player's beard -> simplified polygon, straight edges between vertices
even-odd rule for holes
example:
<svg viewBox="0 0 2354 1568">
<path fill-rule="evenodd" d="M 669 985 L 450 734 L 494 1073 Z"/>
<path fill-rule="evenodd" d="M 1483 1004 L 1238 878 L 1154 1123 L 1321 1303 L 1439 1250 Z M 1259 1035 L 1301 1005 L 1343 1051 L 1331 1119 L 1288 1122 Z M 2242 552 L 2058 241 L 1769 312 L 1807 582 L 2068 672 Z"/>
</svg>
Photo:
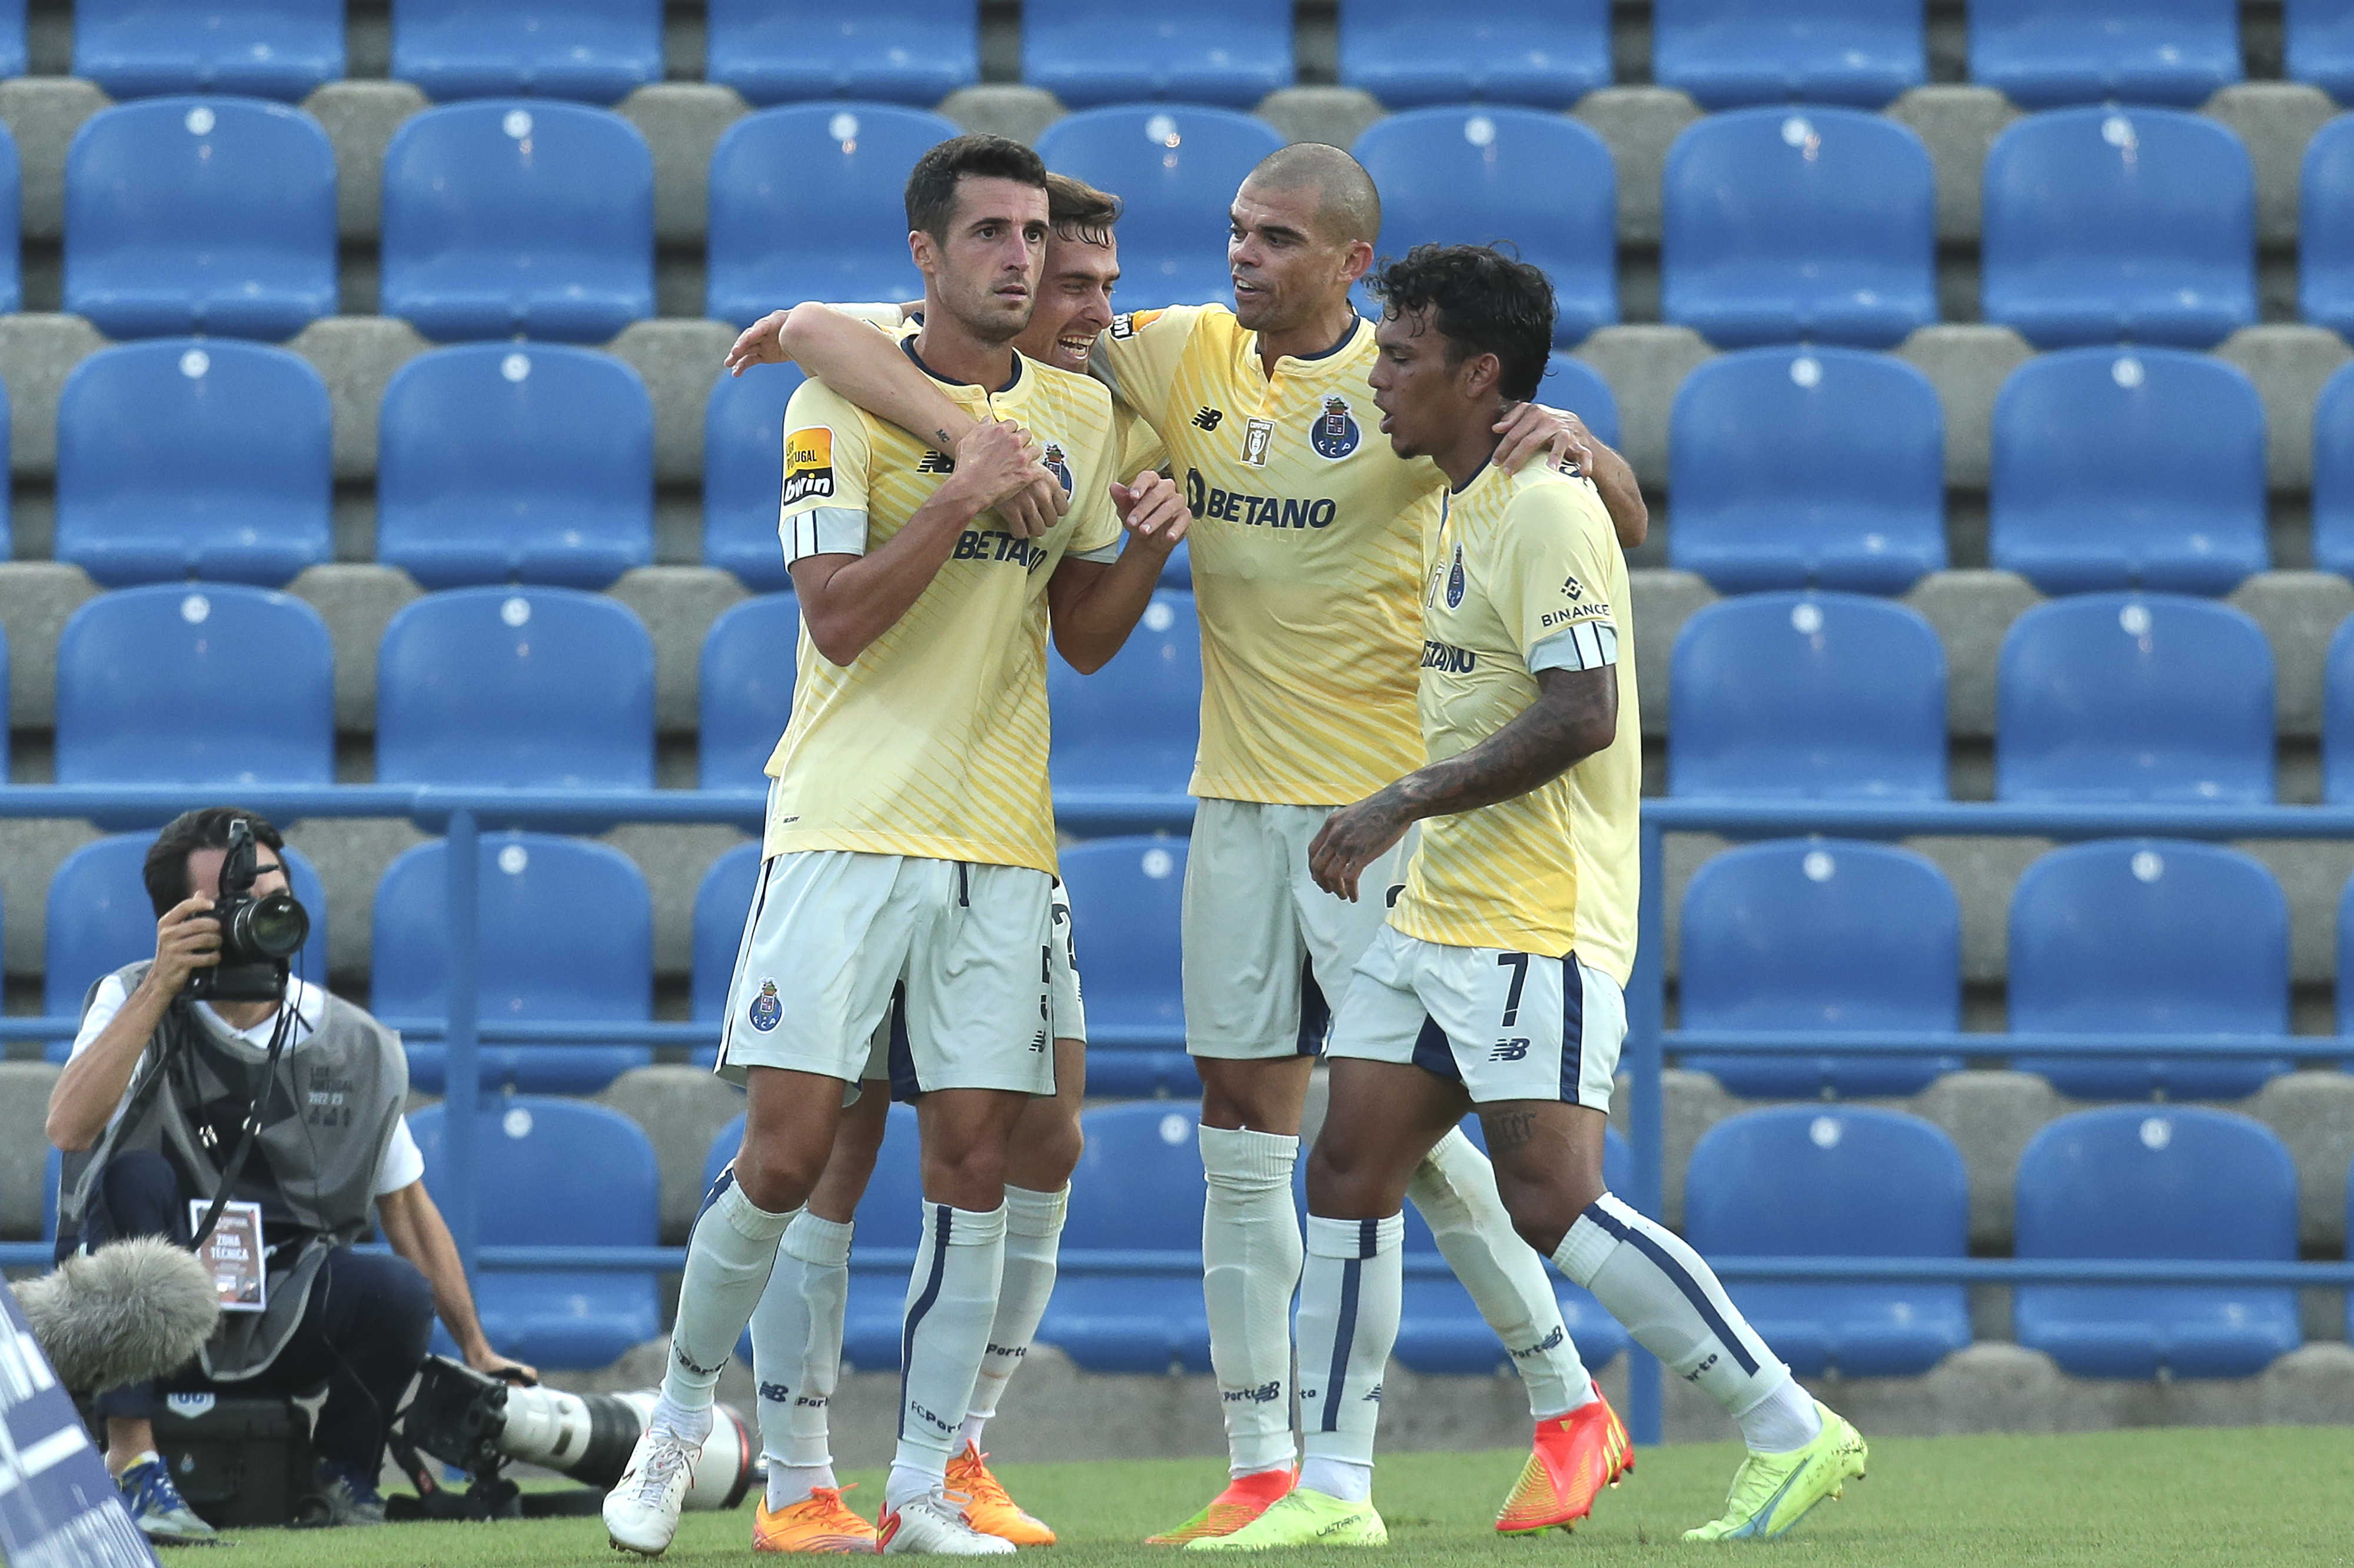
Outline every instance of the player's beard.
<svg viewBox="0 0 2354 1568">
<path fill-rule="evenodd" d="M 989 284 L 948 291 L 940 302 L 960 328 L 980 344 L 994 348 L 1009 344 L 1026 329 L 1038 300 L 1034 285 L 1018 314 L 1011 312 L 993 291 L 997 281 L 993 277 Z"/>
</svg>

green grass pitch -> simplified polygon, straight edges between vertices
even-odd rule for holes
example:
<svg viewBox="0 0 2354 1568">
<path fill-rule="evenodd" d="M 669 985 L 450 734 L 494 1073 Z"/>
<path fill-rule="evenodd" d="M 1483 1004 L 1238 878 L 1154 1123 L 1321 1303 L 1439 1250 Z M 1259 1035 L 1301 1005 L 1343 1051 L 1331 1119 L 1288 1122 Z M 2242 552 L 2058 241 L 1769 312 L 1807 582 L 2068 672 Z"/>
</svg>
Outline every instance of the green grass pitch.
<svg viewBox="0 0 2354 1568">
<path fill-rule="evenodd" d="M 1374 1494 L 1393 1533 L 1389 1552 L 1348 1553 L 1355 1558 L 1452 1568 L 1545 1561 L 1574 1564 L 1690 1560 L 1692 1556 L 1764 1551 L 1777 1563 L 1909 1568 L 1914 1564 L 2215 1564 L 2239 1568 L 2354 1562 L 2345 1501 L 2354 1495 L 2354 1433 L 2328 1427 L 1880 1439 L 1873 1444 L 1870 1474 L 1776 1544 L 1684 1547 L 1679 1532 L 1715 1513 L 1739 1453 L 1732 1445 L 1684 1445 L 1641 1450 L 1636 1472 L 1575 1532 L 1506 1542 L 1490 1531 L 1492 1514 L 1521 1464 L 1518 1453 L 1397 1455 L 1381 1461 Z M 231 1552 L 171 1551 L 165 1562 L 239 1568 L 620 1568 L 593 1518 L 475 1525 L 422 1524 L 334 1532 L 245 1531 Z M 1138 1541 L 1190 1515 L 1224 1478 L 1214 1459 L 1008 1465 L 1000 1472 L 1017 1499 L 1056 1526 L 1064 1542 L 1045 1553 L 1072 1568 L 1169 1563 L 1169 1554 Z M 663 1564 L 749 1563 L 750 1507 L 729 1513 L 690 1513 Z M 871 1516 L 881 1476 L 868 1472 L 849 1499 Z"/>
</svg>

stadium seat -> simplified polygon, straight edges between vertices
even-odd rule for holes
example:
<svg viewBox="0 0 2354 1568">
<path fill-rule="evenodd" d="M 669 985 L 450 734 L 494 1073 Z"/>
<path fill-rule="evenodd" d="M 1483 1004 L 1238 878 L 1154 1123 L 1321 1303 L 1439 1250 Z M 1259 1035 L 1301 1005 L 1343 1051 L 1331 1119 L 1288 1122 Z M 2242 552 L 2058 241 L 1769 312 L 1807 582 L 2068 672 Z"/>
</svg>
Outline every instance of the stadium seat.
<svg viewBox="0 0 2354 1568">
<path fill-rule="evenodd" d="M 279 586 L 333 556 L 332 413 L 327 385 L 310 363 L 285 349 L 228 339 L 176 338 L 111 346 L 82 359 L 66 378 L 58 410 L 55 556 L 79 566 L 106 586 L 190 577 Z"/>
<path fill-rule="evenodd" d="M 601 344 L 633 321 L 653 315 L 652 162 L 644 136 L 617 113 L 571 103 L 512 100 L 467 102 L 429 110 L 406 121 L 393 135 L 384 163 L 381 308 L 436 341 L 525 336 Z"/>
<path fill-rule="evenodd" d="M 1494 1375 L 1514 1363 L 1511 1350 L 1528 1350 L 1527 1346 L 1508 1347 L 1482 1319 L 1468 1289 L 1452 1273 L 1428 1277 L 1407 1277 L 1404 1283 L 1400 1328 L 1393 1355 L 1402 1365 L 1424 1374 Z M 1555 1273 L 1552 1277 L 1566 1330 L 1586 1366 L 1598 1372 L 1628 1346 L 1628 1335 L 1590 1294 Z M 1405 1205 L 1404 1250 L 1409 1258 L 1440 1256 L 1440 1250 L 1424 1213 L 1411 1201 Z M 1630 1181 L 1631 1150 L 1616 1128 L 1605 1127 L 1605 1184 L 1623 1192 Z M 1464 1118 L 1461 1128 L 1483 1154 L 1487 1148 L 1480 1118 L 1475 1114 Z M 1296 1199 L 1300 1213 L 1308 1213 L 1305 1194 L 1306 1160 L 1297 1165 Z"/>
<path fill-rule="evenodd" d="M 1855 109 L 1810 106 L 1758 108 L 1709 116 L 1685 128 L 1670 149 L 1663 177 L 1660 289 L 1663 319 L 1694 328 L 1722 348 L 1802 340 L 1886 348 L 1937 318 L 1935 247 L 1935 183 L 1929 154 L 1916 132 L 1894 119 Z"/>
<path fill-rule="evenodd" d="M 2082 0 L 2056 6 L 2046 0 L 1974 0 L 1969 9 L 1969 76 L 1973 81 L 1997 89 L 2029 110 L 2117 101 L 2198 108 L 2220 89 L 2243 79 L 2236 0 Z"/>
<path fill-rule="evenodd" d="M 2340 624 L 2328 647 L 2325 662 L 2322 732 L 2323 800 L 2327 805 L 2354 804 L 2354 619 Z M 2343 996 L 2354 1000 L 2354 982 L 2341 989 Z M 2354 981 L 2354 967 L 2346 971 L 2350 981 Z"/>
<path fill-rule="evenodd" d="M 2325 123 L 2306 143 L 2300 171 L 2298 228 L 2298 313 L 2307 322 L 2346 335 L 2354 333 L 2354 119 L 2342 115 Z M 2349 51 L 2348 85 L 2354 86 L 2354 9 L 2349 9 L 2346 31 Z"/>
<path fill-rule="evenodd" d="M 1985 164 L 1981 256 L 1983 316 L 1988 322 L 2014 327 L 2040 349 L 2126 339 L 2205 349 L 2255 320 L 2253 165 L 2241 139 L 2219 120 L 2165 109 L 2097 107 L 2057 111 L 2020 119 L 1998 136 Z"/>
<path fill-rule="evenodd" d="M 725 1012 L 735 963 L 762 866 L 761 842 L 755 840 L 737 844 L 715 861 L 698 885 L 692 911 L 691 1013 L 695 1022 L 716 1022 Z M 698 1047 L 699 1065 L 708 1066 L 716 1056 L 715 1048 Z"/>
<path fill-rule="evenodd" d="M 120 105 L 93 115 L 75 134 L 65 163 L 63 307 L 115 338 L 193 334 L 285 340 L 314 319 L 335 313 L 339 300 L 336 171 L 327 134 L 309 114 L 286 105 L 242 99 L 174 97 Z"/>
<path fill-rule="evenodd" d="M 2311 501 L 2313 560 L 2316 567 L 2354 577 L 2354 376 L 2342 368 L 2321 387 L 2313 415 Z"/>
<path fill-rule="evenodd" d="M 612 1023 L 647 1021 L 652 1010 L 652 902 L 645 880 L 634 863 L 618 850 L 592 841 L 537 832 L 493 832 L 479 839 L 478 1017 L 482 1024 L 552 1022 Z M 376 887 L 374 903 L 370 1010 L 386 1020 L 439 1020 L 447 1016 L 450 944 L 446 895 L 446 842 L 438 839 L 415 846 L 393 861 Z M 535 1044 L 478 1048 L 481 1086 L 569 1095 L 593 1094 L 624 1071 L 649 1064 L 652 1053 L 642 1045 Z M 412 1089 L 432 1095 L 443 1091 L 444 1045 L 411 1039 L 408 1044 Z"/>
<path fill-rule="evenodd" d="M 1901 594 L 1925 574 L 1946 567 L 1944 420 L 1935 388 L 1919 370 L 1894 356 L 1847 348 L 1761 347 L 1722 355 L 1702 363 L 1685 378 L 1672 404 L 1669 446 L 1675 516 L 1668 545 L 1673 566 L 1699 573 L 1722 593 L 1818 587 L 1871 593 Z"/>
<path fill-rule="evenodd" d="M 1620 413 L 1615 395 L 1602 376 L 1585 361 L 1558 350 L 1549 356 L 1547 368 L 1537 395 L 1537 402 L 1577 413 L 1594 436 L 1616 449 L 1621 442 Z"/>
<path fill-rule="evenodd" d="M 1051 768 L 1055 791 L 1181 794 L 1188 789 L 1197 749 L 1203 679 L 1199 629 L 1192 593 L 1164 589 L 1157 592 L 1119 654 L 1093 674 L 1081 676 L 1055 652 L 1048 659 L 1048 690 L 1054 722 Z"/>
<path fill-rule="evenodd" d="M 10 501 L 5 493 L 8 487 L 0 487 L 0 561 L 9 560 L 14 555 Z M 0 449 L 5 449 L 11 439 L 12 420 L 5 387 L 0 384 Z"/>
<path fill-rule="evenodd" d="M 27 70 L 27 0 L 0 0 L 0 79 L 26 75 Z"/>
<path fill-rule="evenodd" d="M 1996 791 L 2000 800 L 2041 802 L 2269 805 L 2274 798 L 2274 660 L 2266 637 L 2253 618 L 2233 606 L 2179 596 L 2103 594 L 2051 601 L 2021 614 L 2005 636 L 1998 665 Z"/>
<path fill-rule="evenodd" d="M 1783 102 L 1840 104 L 1875 110 L 1926 79 L 1924 7 L 1914 0 L 1788 0 L 1766 7 L 1733 0 L 1657 0 L 1652 13 L 1652 79 L 1662 86 L 1682 89 L 1709 111 Z"/>
<path fill-rule="evenodd" d="M 1511 103 L 1559 111 L 1613 80 L 1608 5 L 1603 0 L 1493 0 L 1476 10 L 1447 12 L 1440 25 L 1429 0 L 1342 0 L 1339 15 L 1339 78 L 1342 84 L 1369 91 L 1392 110 L 1475 101 Z"/>
<path fill-rule="evenodd" d="M 2017 1175 L 2014 1249 L 2018 1257 L 2290 1262 L 2298 1256 L 2297 1181 L 2288 1151 L 2275 1134 L 2250 1118 L 2219 1110 L 2185 1107 L 2113 1107 L 2078 1112 L 2044 1125 L 2023 1150 Z M 2014 1308 L 2017 1342 L 2050 1354 L 2063 1372 L 2084 1378 L 2243 1377 L 2253 1375 L 2302 1342 L 2296 1292 L 2286 1286 L 2035 1286 L 2015 1287 Z"/>
<path fill-rule="evenodd" d="M 656 1152 L 643 1130 L 627 1116 L 609 1107 L 535 1096 L 486 1097 L 475 1112 L 475 1191 L 496 1201 L 477 1200 L 477 1237 L 485 1245 L 656 1246 L 659 1243 L 660 1196 Z M 474 1298 L 485 1334 L 502 1351 L 546 1369 L 586 1370 L 605 1367 L 662 1331 L 659 1297 L 654 1272 L 505 1270 L 486 1267 L 472 1277 Z M 439 1103 L 410 1115 L 409 1128 L 425 1158 L 428 1192 L 446 1182 L 449 1107 Z M 461 1354 L 437 1323 L 435 1350 L 445 1356 Z"/>
<path fill-rule="evenodd" d="M 155 834 L 144 832 L 110 836 L 84 845 L 67 856 L 51 879 L 47 891 L 42 1012 L 52 1016 L 79 1017 L 91 987 L 105 976 L 131 963 L 152 959 L 155 954 L 157 917 L 143 884 L 143 863 Z M 326 985 L 328 905 L 322 882 L 309 859 L 290 845 L 283 852 L 293 893 L 311 917 L 310 934 L 295 962 L 295 971 L 313 984 Z M 69 1041 L 58 1041 L 48 1054 L 53 1062 L 65 1059 Z"/>
<path fill-rule="evenodd" d="M 774 593 L 738 602 L 715 620 L 702 644 L 698 683 L 700 787 L 705 789 L 766 789 L 766 767 L 790 720 L 796 679 L 801 621 L 797 598 L 790 593 Z"/>
<path fill-rule="evenodd" d="M 1249 109 L 1268 93 L 1294 82 L 1292 9 L 1287 0 L 1150 0 L 1114 8 L 1087 0 L 1025 0 L 1023 17 L 1023 81 L 1049 90 L 1072 109 L 1157 99 Z"/>
<path fill-rule="evenodd" d="M 636 614 L 615 599 L 575 590 L 477 588 L 430 595 L 404 606 L 392 619 L 380 643 L 377 677 L 376 777 L 383 783 L 645 789 L 652 787 L 654 655 L 651 639 Z"/>
<path fill-rule="evenodd" d="M 1060 854 L 1060 871 L 1072 907 L 1089 1037 L 1088 1087 L 1093 1095 L 1199 1094 L 1198 1080 L 1186 1055 L 1179 949 L 1180 909 L 1188 849 L 1185 841 L 1161 837 L 1116 837 L 1069 845 Z"/>
<path fill-rule="evenodd" d="M 790 587 L 779 533 L 783 412 L 804 376 L 796 365 L 754 366 L 740 376 L 721 374 L 707 398 L 704 432 L 704 564 L 732 572 L 754 592 L 775 592 Z"/>
<path fill-rule="evenodd" d="M 807 301 L 864 302 L 919 300 L 924 287 L 909 254 L 903 190 L 915 163 L 931 145 L 960 133 L 956 124 L 931 111 L 877 102 L 828 102 L 772 109 L 737 120 L 719 139 L 709 165 L 706 313 L 742 327 L 772 311 Z M 764 376 L 771 388 L 781 378 L 775 371 L 753 371 L 743 379 L 748 388 Z"/>
<path fill-rule="evenodd" d="M 1595 132 L 1565 115 L 1517 107 L 1460 106 L 1410 111 L 1378 121 L 1359 137 L 1352 151 L 1376 183 L 1382 196 L 1383 226 L 1376 250 L 1395 257 L 1422 242 L 1478 243 L 1510 239 L 1522 259 L 1544 269 L 1555 292 L 1555 342 L 1565 348 L 1617 320 L 1617 180 L 1609 151 Z"/>
<path fill-rule="evenodd" d="M 1703 1255 L 1963 1258 L 1968 1251 L 1968 1185 L 1963 1160 L 1952 1139 L 1933 1122 L 1891 1108 L 1795 1105 L 1751 1110 L 1718 1122 L 1701 1136 L 1691 1153 L 1685 1186 L 1683 1237 Z M 1914 1376 L 1925 1372 L 1973 1339 L 1966 1291 L 1961 1284 L 1761 1282 L 1731 1284 L 1728 1293 L 1762 1339 L 1801 1377 Z"/>
<path fill-rule="evenodd" d="M 1097 1107 L 1082 1114 L 1085 1150 L 1073 1177 L 1062 1245 L 1066 1249 L 1131 1249 L 1140 1246 L 1193 1247 L 1206 1194 L 1198 1139 L 1199 1107 L 1184 1100 Z M 1059 1278 L 1037 1333 L 1038 1340 L 1057 1346 L 1085 1371 L 1156 1373 L 1210 1371 L 1208 1327 L 1199 1276 L 1065 1274 Z"/>
<path fill-rule="evenodd" d="M 1717 601 L 1694 614 L 1681 630 L 1671 654 L 1669 768 L 1670 794 L 1831 800 L 1935 800 L 1947 796 L 1946 662 L 1937 633 L 1919 613 L 1904 605 L 1849 594 L 1767 593 Z"/>
<path fill-rule="evenodd" d="M 854 7 L 808 0 L 709 0 L 705 80 L 734 89 L 757 106 L 830 97 L 876 100 L 928 107 L 979 78 L 978 0 L 863 0 Z"/>
<path fill-rule="evenodd" d="M 2019 572 L 2048 594 L 2132 588 L 2221 595 L 2268 565 L 2264 408 L 2247 373 L 2217 356 L 2173 349 L 2089 347 L 2041 355 L 2018 366 L 1998 394 L 1992 418 L 1988 546 L 1993 565 Z"/>
<path fill-rule="evenodd" d="M 510 0 L 488 7 L 470 0 L 392 0 L 392 77 L 413 83 L 436 101 L 522 94 L 614 104 L 633 90 L 664 79 L 662 0 Z"/>
<path fill-rule="evenodd" d="M 1749 844 L 1714 855 L 1692 875 L 1682 903 L 1679 999 L 1681 1027 L 1695 1030 L 1956 1032 L 1960 1024 L 1960 908 L 1954 888 L 1935 863 L 1908 849 L 1845 840 L 1807 839 Z M 1732 1094 L 1751 1097 L 1906 1096 L 1964 1065 L 1959 1057 L 1686 1054 L 1682 1066 L 1713 1074 Z"/>
<path fill-rule="evenodd" d="M 2289 1027 L 2288 916 L 2282 887 L 2264 863 L 2227 847 L 2184 842 L 2122 838 L 2073 845 L 2048 853 L 2031 865 L 2016 886 L 2009 918 L 2009 1026 L 2020 1033 L 2286 1035 Z M 2291 1065 L 2283 1058 L 2019 1058 L 2019 1070 L 2040 1073 L 2063 1093 L 2082 1098 L 2229 1098 L 2248 1095 Z"/>
<path fill-rule="evenodd" d="M 629 568 L 651 563 L 653 550 L 653 408 L 643 381 L 629 363 L 599 351 L 558 344 L 507 343 L 455 346 L 420 355 L 394 372 L 380 404 L 377 470 L 377 559 L 406 569 L 428 588 L 519 580 L 588 588 L 605 588 Z"/>
<path fill-rule="evenodd" d="M 341 0 L 79 0 L 74 7 L 73 75 L 90 79 L 116 100 L 178 93 L 219 93 L 298 101 L 317 87 L 345 76 L 345 5 Z M 22 75 L 25 61 L 20 51 L 14 64 L 0 66 L 0 75 Z"/>
<path fill-rule="evenodd" d="M 2354 13 L 2338 0 L 2284 0 L 2285 75 L 2292 79 L 2315 85 L 2342 103 L 2354 99 Z"/>
<path fill-rule="evenodd" d="M 84 601 L 64 625 L 57 653 L 56 781 L 60 784 L 327 785 L 334 779 L 334 651 L 326 623 L 311 605 L 282 593 L 238 584 L 155 584 L 122 589 Z M 141 819 L 153 823 L 175 813 L 166 810 Z"/>
<path fill-rule="evenodd" d="M 1046 127 L 1036 148 L 1050 168 L 1121 195 L 1126 207 L 1119 227 L 1122 297 L 1140 306 L 1233 302 L 1233 291 L 1226 254 L 1226 212 L 1242 181 L 1263 158 L 1283 145 L 1283 138 L 1263 121 L 1227 110 L 1172 104 L 1104 108 L 1069 115 Z"/>
</svg>

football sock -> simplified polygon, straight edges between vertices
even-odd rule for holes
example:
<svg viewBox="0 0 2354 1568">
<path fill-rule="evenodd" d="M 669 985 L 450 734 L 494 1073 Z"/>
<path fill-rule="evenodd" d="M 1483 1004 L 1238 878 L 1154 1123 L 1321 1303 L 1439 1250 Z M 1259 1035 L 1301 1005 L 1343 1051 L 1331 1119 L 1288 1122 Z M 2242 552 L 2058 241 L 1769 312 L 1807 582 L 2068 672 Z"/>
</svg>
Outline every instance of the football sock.
<svg viewBox="0 0 2354 1568">
<path fill-rule="evenodd" d="M 1519 1237 L 1499 1192 L 1492 1165 L 1458 1126 L 1436 1145 L 1410 1179 L 1407 1194 L 1430 1227 L 1437 1246 L 1512 1358 L 1523 1383 L 1533 1418 L 1541 1420 L 1566 1414 L 1596 1398 L 1590 1376 L 1566 1330 L 1545 1260 Z"/>
<path fill-rule="evenodd" d="M 903 1379 L 898 1442 L 886 1488 L 885 1501 L 895 1509 L 941 1483 L 964 1413 L 969 1409 L 997 1303 L 1005 1248 L 1006 1212 L 1003 1204 L 983 1213 L 928 1202 L 924 1206 L 924 1224 L 907 1298 L 902 1345 Z"/>
<path fill-rule="evenodd" d="M 787 1466 L 771 1461 L 767 1467 L 766 1500 L 769 1510 L 773 1513 L 808 1499 L 816 1489 L 838 1489 L 839 1483 L 831 1464 L 805 1467 Z"/>
<path fill-rule="evenodd" d="M 1204 1286 L 1213 1361 L 1228 1441 L 1231 1474 L 1238 1476 L 1290 1467 L 1296 1455 L 1291 1427 L 1291 1302 L 1302 1266 L 1302 1245 L 1291 1183 L 1299 1139 L 1295 1137 L 1204 1126 L 1198 1129 L 1207 1183 L 1203 1231 Z"/>
<path fill-rule="evenodd" d="M 1354 1502 L 1370 1496 L 1371 1470 L 1384 1374 L 1399 1329 L 1403 1289 L 1403 1213 L 1376 1221 L 1309 1217 L 1299 1314 L 1299 1398 L 1305 1461 L 1300 1484 Z M 1307 1466 L 1320 1478 L 1310 1481 Z"/>
<path fill-rule="evenodd" d="M 1788 1378 L 1756 1405 L 1738 1417 L 1745 1443 L 1752 1451 L 1767 1454 L 1793 1452 L 1814 1441 L 1821 1430 L 1820 1414 L 1811 1395 L 1793 1378 Z"/>
<path fill-rule="evenodd" d="M 716 1183 L 691 1233 L 663 1385 L 663 1404 L 684 1410 L 703 1410 L 706 1425 L 716 1382 L 760 1299 L 779 1255 L 779 1239 L 797 1210 L 774 1214 L 753 1204 L 729 1171 Z"/>
<path fill-rule="evenodd" d="M 1790 1374 L 1732 1304 L 1711 1268 L 1683 1241 L 1606 1192 L 1580 1214 L 1553 1257 L 1570 1280 L 1590 1290 L 1636 1340 L 1669 1368 L 1702 1390 L 1738 1421 L 1791 1384 Z"/>
<path fill-rule="evenodd" d="M 776 1267 L 749 1323 L 763 1449 L 770 1477 L 769 1505 L 773 1509 L 807 1496 L 807 1486 L 780 1502 L 777 1477 L 784 1469 L 822 1469 L 831 1477 L 828 1407 L 838 1382 L 853 1225 L 824 1219 L 804 1209 L 784 1231 Z M 811 1483 L 831 1487 L 831 1478 Z"/>
<path fill-rule="evenodd" d="M 959 1446 L 968 1441 L 978 1447 L 983 1424 L 994 1415 L 1007 1383 L 1023 1362 L 1057 1278 L 1056 1259 L 1070 1192 L 1067 1183 L 1055 1192 L 1043 1192 L 1009 1185 L 1004 1190 L 1005 1226 L 1004 1259 L 996 1308 Z"/>
</svg>

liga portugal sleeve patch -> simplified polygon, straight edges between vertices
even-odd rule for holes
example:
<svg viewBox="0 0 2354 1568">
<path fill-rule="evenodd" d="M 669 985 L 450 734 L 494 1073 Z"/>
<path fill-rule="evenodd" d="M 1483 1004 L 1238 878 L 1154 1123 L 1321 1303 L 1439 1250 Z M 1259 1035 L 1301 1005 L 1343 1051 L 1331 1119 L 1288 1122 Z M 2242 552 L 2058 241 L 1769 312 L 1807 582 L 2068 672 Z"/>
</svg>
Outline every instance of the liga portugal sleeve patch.
<svg viewBox="0 0 2354 1568">
<path fill-rule="evenodd" d="M 781 502 L 786 504 L 814 497 L 832 497 L 835 493 L 832 450 L 833 434 L 830 428 L 819 426 L 794 430 L 787 435 Z"/>
</svg>

